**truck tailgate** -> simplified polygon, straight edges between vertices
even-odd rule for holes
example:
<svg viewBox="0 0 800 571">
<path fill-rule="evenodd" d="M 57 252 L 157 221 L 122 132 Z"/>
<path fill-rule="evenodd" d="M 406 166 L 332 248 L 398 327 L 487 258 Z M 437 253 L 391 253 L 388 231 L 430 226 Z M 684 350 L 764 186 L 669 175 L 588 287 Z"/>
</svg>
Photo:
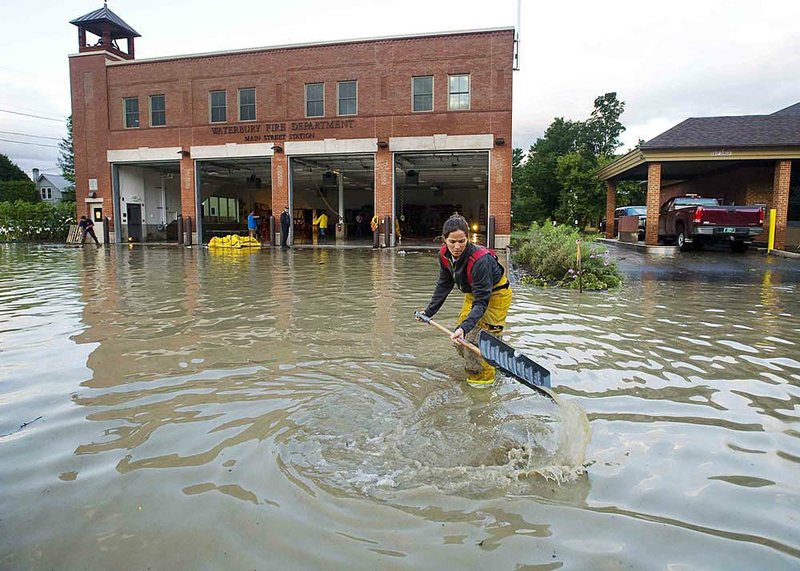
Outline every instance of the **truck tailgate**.
<svg viewBox="0 0 800 571">
<path fill-rule="evenodd" d="M 701 224 L 706 225 L 733 226 L 757 226 L 761 225 L 761 220 L 760 216 L 761 208 L 754 206 L 721 206 L 717 207 L 703 207 L 701 215 Z"/>
</svg>

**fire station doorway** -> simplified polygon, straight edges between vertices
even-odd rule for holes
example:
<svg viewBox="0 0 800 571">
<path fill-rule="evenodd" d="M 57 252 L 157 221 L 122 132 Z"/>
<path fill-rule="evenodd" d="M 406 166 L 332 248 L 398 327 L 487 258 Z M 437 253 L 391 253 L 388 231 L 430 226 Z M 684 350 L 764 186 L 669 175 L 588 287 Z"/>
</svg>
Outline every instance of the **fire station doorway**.
<svg viewBox="0 0 800 571">
<path fill-rule="evenodd" d="M 114 222 L 119 225 L 117 240 L 123 242 L 164 242 L 177 240 L 177 219 L 181 211 L 180 182 L 180 161 L 165 161 L 163 162 L 115 163 L 113 166 L 117 183 L 117 193 L 115 210 L 120 218 Z"/>
<path fill-rule="evenodd" d="M 320 155 L 290 157 L 291 182 L 290 197 L 293 219 L 293 244 L 367 244 L 372 242 L 372 235 L 369 224 L 374 212 L 374 179 L 375 173 L 374 154 L 353 154 L 349 155 Z M 324 213 L 328 217 L 324 237 L 319 231 L 320 216 Z"/>
<path fill-rule="evenodd" d="M 484 151 L 463 151 L 459 152 L 405 152 L 395 154 L 395 194 L 394 198 L 395 230 L 401 245 L 433 245 L 441 234 L 443 223 L 456 212 L 465 217 L 471 229 L 469 239 L 473 242 L 485 245 L 487 240 L 488 208 L 489 153 Z"/>
<path fill-rule="evenodd" d="M 271 157 L 259 157 L 235 158 L 196 160 L 196 185 L 199 208 L 198 239 L 201 243 L 207 243 L 214 237 L 221 237 L 231 234 L 248 235 L 247 218 L 250 212 L 254 210 L 258 226 L 256 237 L 261 243 L 270 242 L 269 229 L 269 218 L 272 214 L 272 198 Z"/>
</svg>

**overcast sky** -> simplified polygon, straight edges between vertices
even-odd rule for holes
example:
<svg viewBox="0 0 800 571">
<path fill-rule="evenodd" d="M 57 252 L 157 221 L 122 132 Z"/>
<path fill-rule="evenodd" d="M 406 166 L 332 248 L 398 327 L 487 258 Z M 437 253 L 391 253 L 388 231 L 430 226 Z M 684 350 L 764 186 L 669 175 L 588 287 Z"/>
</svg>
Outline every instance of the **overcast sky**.
<svg viewBox="0 0 800 571">
<path fill-rule="evenodd" d="M 526 150 L 557 116 L 578 120 L 587 118 L 596 96 L 614 90 L 626 104 L 622 151 L 633 147 L 640 138 L 648 140 L 688 117 L 769 113 L 800 101 L 800 0 L 673 0 L 669 2 L 637 1 L 522 0 L 520 71 L 514 73 L 513 145 Z M 516 25 L 517 0 L 226 0 L 110 0 L 109 7 L 143 36 L 136 39 L 136 57 L 141 58 L 295 43 Z M 102 1 L 0 0 L 4 20 L 0 40 L 0 149 L 29 174 L 33 167 L 56 174 L 57 140 L 65 135 L 64 120 L 71 113 L 67 54 L 77 52 L 77 28 L 68 21 L 102 7 Z"/>
</svg>

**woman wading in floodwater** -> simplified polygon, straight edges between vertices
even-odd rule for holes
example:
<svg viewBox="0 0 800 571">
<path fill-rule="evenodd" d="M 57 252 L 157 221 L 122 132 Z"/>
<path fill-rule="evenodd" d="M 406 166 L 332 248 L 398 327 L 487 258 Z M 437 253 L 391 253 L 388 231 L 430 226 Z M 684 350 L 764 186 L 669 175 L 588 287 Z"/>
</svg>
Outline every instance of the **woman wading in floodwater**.
<svg viewBox="0 0 800 571">
<path fill-rule="evenodd" d="M 430 303 L 423 311 L 429 318 L 436 314 L 455 285 L 466 295 L 458 318 L 459 324 L 451 335 L 458 351 L 465 359 L 466 380 L 471 386 L 482 387 L 490 386 L 494 382 L 495 368 L 460 344 L 459 337 L 474 343 L 481 328 L 497 336 L 502 334 L 512 297 L 512 292 L 504 269 L 491 250 L 468 242 L 469 226 L 462 216 L 455 214 L 444 223 L 443 230 L 444 243 L 439 254 L 439 276 Z"/>
</svg>

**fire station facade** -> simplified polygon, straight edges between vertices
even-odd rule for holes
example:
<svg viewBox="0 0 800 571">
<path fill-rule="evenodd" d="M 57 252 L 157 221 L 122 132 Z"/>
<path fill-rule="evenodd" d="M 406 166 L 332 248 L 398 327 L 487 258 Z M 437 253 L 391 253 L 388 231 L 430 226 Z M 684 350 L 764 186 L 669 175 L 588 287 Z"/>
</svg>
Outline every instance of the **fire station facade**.
<svg viewBox="0 0 800 571">
<path fill-rule="evenodd" d="M 379 220 L 392 246 L 401 235 L 404 243 L 431 244 L 446 218 L 457 211 L 470 221 L 473 240 L 505 247 L 510 236 L 512 92 L 514 30 L 509 28 L 282 46 L 139 60 L 134 58 L 134 38 L 140 35 L 106 7 L 71 21 L 79 29 L 79 52 L 69 56 L 72 95 L 73 133 L 78 214 L 109 220 L 111 241 L 167 241 L 177 235 L 179 219 L 193 219 L 194 241 L 205 242 L 216 235 L 246 231 L 246 216 L 252 211 L 263 221 L 289 207 L 294 219 L 290 240 L 298 244 L 317 240 L 312 229 L 323 211 L 329 216 L 331 242 L 353 243 L 372 240 L 370 221 Z M 264 240 L 273 240 L 262 224 Z M 87 42 L 87 32 L 99 39 Z"/>
</svg>

